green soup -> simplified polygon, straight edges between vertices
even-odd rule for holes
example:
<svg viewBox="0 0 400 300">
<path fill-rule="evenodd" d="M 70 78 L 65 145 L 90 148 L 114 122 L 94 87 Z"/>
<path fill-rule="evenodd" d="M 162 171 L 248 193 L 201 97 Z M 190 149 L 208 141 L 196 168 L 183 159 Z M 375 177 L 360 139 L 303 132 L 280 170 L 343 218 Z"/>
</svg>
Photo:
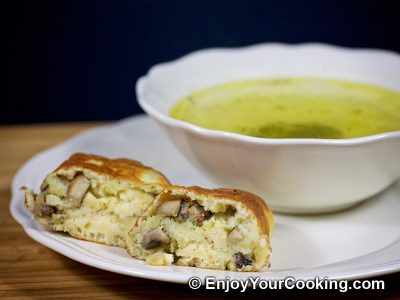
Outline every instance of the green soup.
<svg viewBox="0 0 400 300">
<path fill-rule="evenodd" d="M 206 128 L 231 132 L 257 137 L 270 138 L 323 138 L 338 139 L 359 137 L 400 130 L 400 93 L 371 85 L 347 81 L 326 79 L 306 78 L 285 78 L 281 79 L 263 79 L 232 82 L 211 87 L 194 93 L 180 100 L 175 104 L 170 112 L 171 117 Z"/>
</svg>

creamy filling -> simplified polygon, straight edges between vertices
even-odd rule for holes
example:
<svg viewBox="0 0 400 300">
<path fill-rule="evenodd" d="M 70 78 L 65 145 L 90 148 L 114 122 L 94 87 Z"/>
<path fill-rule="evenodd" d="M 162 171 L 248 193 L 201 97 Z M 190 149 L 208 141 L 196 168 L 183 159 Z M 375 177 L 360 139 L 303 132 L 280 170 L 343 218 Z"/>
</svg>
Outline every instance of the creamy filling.
<svg viewBox="0 0 400 300">
<path fill-rule="evenodd" d="M 133 187 L 128 187 L 117 180 L 112 180 L 99 182 L 92 177 L 90 181 L 86 179 L 89 185 L 85 185 L 85 178 L 75 188 L 75 198 L 71 199 L 71 186 L 76 177 L 84 175 L 77 175 L 71 180 L 62 176 L 52 174 L 47 177 L 42 186 L 43 192 L 36 197 L 34 204 L 34 214 L 41 219 L 55 230 L 67 232 L 76 237 L 105 243 L 115 245 L 124 245 L 126 233 L 130 227 L 152 202 L 155 196 Z"/>
<path fill-rule="evenodd" d="M 158 210 L 157 214 L 147 218 L 140 226 L 140 230 L 130 237 L 133 243 L 137 245 L 138 254 L 149 263 L 155 265 L 168 265 L 172 263 L 179 265 L 185 265 L 209 268 L 236 270 L 250 270 L 257 262 L 265 260 L 265 249 L 269 247 L 265 236 L 260 234 L 256 221 L 246 210 L 236 210 L 233 206 L 225 205 L 216 206 L 217 210 L 213 211 L 205 209 L 207 217 L 203 220 L 198 221 L 197 219 L 188 217 L 182 221 L 180 217 L 180 211 L 177 215 L 167 216 L 163 215 L 162 204 Z M 153 230 L 162 230 L 159 235 L 165 234 L 164 242 L 159 244 L 153 242 L 153 247 L 147 247 L 149 233 L 154 235 Z M 200 204 L 194 201 L 190 201 L 192 207 Z M 181 203 L 189 203 L 188 200 Z M 182 212 L 183 204 L 180 208 Z"/>
</svg>

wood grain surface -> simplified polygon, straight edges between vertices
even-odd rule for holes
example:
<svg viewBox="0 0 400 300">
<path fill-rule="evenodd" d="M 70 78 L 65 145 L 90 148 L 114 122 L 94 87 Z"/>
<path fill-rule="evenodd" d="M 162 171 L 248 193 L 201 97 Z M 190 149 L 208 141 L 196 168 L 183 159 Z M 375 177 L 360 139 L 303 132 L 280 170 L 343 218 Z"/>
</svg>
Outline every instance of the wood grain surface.
<svg viewBox="0 0 400 300">
<path fill-rule="evenodd" d="M 284 299 L 305 298 L 321 298 L 322 293 L 327 298 L 361 298 L 374 299 L 381 298 L 400 299 L 400 273 L 374 278 L 384 280 L 386 287 L 384 291 L 353 291 L 346 293 L 342 293 L 335 291 L 292 291 L 250 290 L 243 294 L 238 292 L 226 293 L 221 291 L 191 290 L 185 285 L 160 282 L 121 275 L 101 270 L 78 263 L 61 255 L 30 239 L 24 232 L 22 228 L 11 216 L 9 212 L 10 192 L 11 181 L 18 168 L 33 155 L 42 150 L 60 142 L 73 135 L 85 129 L 100 125 L 100 123 L 72 123 L 64 124 L 0 126 L 0 298 L 9 299 L 83 299 L 87 298 L 100 299 L 175 299 L 198 298 L 231 298 L 232 294 L 249 298 L 267 299 L 276 298 Z"/>
</svg>

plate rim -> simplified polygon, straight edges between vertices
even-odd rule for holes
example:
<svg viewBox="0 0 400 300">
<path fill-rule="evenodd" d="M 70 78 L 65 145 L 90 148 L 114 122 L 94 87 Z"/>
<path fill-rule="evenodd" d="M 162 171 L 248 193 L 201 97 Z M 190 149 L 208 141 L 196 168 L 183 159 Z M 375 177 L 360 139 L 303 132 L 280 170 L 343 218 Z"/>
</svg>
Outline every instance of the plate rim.
<svg viewBox="0 0 400 300">
<path fill-rule="evenodd" d="M 96 134 L 101 134 L 105 131 L 112 131 L 131 123 L 137 122 L 141 120 L 146 121 L 155 122 L 151 118 L 145 115 L 135 115 L 110 124 L 88 129 L 71 137 L 56 145 L 39 152 L 23 163 L 15 174 L 12 181 L 11 188 L 11 200 L 9 205 L 9 209 L 13 218 L 22 226 L 27 235 L 37 242 L 71 259 L 90 266 L 107 271 L 125 275 L 154 280 L 186 284 L 188 279 L 192 276 L 200 276 L 194 272 L 179 272 L 183 268 L 188 271 L 193 267 L 172 266 L 167 268 L 174 268 L 177 272 L 173 272 L 173 276 L 169 276 L 172 272 L 166 272 L 159 269 L 164 267 L 145 266 L 147 270 L 141 270 L 130 265 L 125 268 L 116 266 L 115 262 L 108 261 L 100 256 L 96 257 L 92 257 L 81 250 L 77 251 L 71 250 L 72 247 L 64 241 L 60 234 L 60 238 L 55 238 L 51 235 L 57 235 L 57 233 L 50 232 L 43 228 L 40 230 L 30 226 L 32 219 L 28 212 L 20 209 L 25 209 L 22 203 L 18 184 L 19 180 L 28 170 L 30 166 L 50 153 L 53 153 L 72 143 L 76 144 L 83 140 L 88 136 Z M 364 255 L 333 263 L 309 268 L 304 267 L 281 270 L 268 270 L 265 272 L 250 272 L 246 273 L 229 271 L 223 271 L 200 269 L 202 271 L 211 273 L 204 276 L 214 276 L 218 278 L 224 278 L 227 276 L 233 278 L 240 274 L 248 274 L 248 276 L 258 276 L 262 278 L 266 275 L 265 279 L 281 279 L 291 275 L 287 272 L 301 273 L 295 279 L 322 277 L 328 276 L 329 279 L 344 279 L 349 280 L 362 279 L 399 272 L 400 270 L 400 257 L 396 260 L 392 260 L 388 262 L 373 265 L 349 268 L 349 265 L 378 255 L 383 251 L 390 251 L 391 248 L 400 247 L 400 237 L 385 247 L 370 253 Z M 195 270 L 199 270 L 199 268 L 192 268 Z M 315 273 L 311 277 L 310 273 Z"/>
</svg>

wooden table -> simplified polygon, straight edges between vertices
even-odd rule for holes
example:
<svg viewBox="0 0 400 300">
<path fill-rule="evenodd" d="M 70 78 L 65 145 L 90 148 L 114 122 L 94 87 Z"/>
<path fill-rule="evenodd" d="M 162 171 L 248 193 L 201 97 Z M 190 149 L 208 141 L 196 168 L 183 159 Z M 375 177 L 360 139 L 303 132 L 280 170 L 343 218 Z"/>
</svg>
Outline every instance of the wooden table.
<svg viewBox="0 0 400 300">
<path fill-rule="evenodd" d="M 59 299 L 90 298 L 97 299 L 102 298 L 125 299 L 144 298 L 177 299 L 208 297 L 232 297 L 232 293 L 225 293 L 221 291 L 191 290 L 185 285 L 160 282 L 126 276 L 104 271 L 78 263 L 61 255 L 30 239 L 24 232 L 22 228 L 9 214 L 10 187 L 13 176 L 22 163 L 39 151 L 62 141 L 76 133 L 88 128 L 99 125 L 99 123 L 72 123 L 64 124 L 0 126 L 0 298 L 21 299 L 45 299 L 50 298 Z M 353 291 L 346 293 L 340 293 L 336 291 L 324 292 L 324 297 L 335 298 L 339 295 L 345 297 L 353 299 L 356 295 L 372 299 L 382 296 L 386 298 L 400 299 L 400 273 L 375 278 L 385 280 L 386 287 L 385 291 Z M 292 298 L 300 296 L 302 298 L 320 298 L 322 291 L 288 291 L 252 290 L 245 293 L 252 298 Z M 239 292 L 234 292 L 237 297 Z"/>
</svg>

